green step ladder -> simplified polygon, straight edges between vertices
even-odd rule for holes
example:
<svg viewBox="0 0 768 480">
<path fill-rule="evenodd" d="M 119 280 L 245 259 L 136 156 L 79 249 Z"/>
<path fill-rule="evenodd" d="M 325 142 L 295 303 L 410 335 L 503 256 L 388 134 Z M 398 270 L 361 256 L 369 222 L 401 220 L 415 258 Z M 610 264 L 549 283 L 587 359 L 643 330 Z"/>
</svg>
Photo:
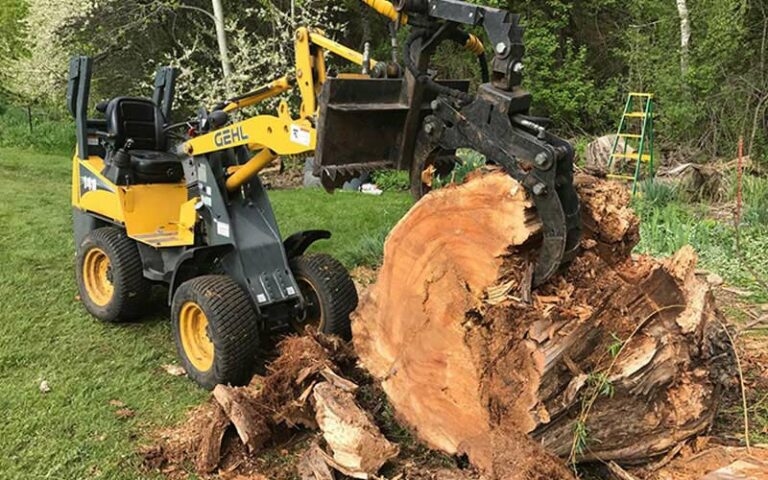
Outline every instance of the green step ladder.
<svg viewBox="0 0 768 480">
<path fill-rule="evenodd" d="M 653 120 L 653 94 L 632 92 L 628 94 L 627 100 L 608 161 L 609 178 L 633 181 L 632 193 L 634 197 L 636 193 L 642 163 L 648 163 L 649 176 L 653 179 L 654 169 L 654 143 Z M 613 174 L 613 164 L 615 159 L 636 160 L 634 176 Z M 630 141 L 638 141 L 636 153 L 627 153 Z M 616 152 L 620 139 L 624 139 L 623 152 Z M 637 132 L 638 122 L 634 122 L 635 118 L 639 120 L 639 133 Z M 636 132 L 630 132 L 633 127 Z"/>
</svg>

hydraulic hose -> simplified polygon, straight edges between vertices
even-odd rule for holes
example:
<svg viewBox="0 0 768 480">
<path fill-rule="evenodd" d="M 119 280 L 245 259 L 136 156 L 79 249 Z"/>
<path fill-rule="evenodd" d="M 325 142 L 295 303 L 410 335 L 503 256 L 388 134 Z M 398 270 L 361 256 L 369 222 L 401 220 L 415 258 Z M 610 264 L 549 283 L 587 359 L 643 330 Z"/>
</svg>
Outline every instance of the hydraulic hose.
<svg viewBox="0 0 768 480">
<path fill-rule="evenodd" d="M 484 46 L 481 40 L 477 36 L 460 30 L 455 30 L 449 38 L 456 43 L 460 44 L 468 51 L 477 57 L 480 69 L 482 82 L 486 83 L 490 81 L 490 78 L 487 59 Z"/>
</svg>

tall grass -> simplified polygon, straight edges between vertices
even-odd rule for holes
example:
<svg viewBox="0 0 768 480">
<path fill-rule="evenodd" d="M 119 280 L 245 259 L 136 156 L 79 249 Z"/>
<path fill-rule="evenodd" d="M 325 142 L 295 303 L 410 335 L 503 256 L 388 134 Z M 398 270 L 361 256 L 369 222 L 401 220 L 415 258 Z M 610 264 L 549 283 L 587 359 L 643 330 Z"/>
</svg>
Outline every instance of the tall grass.
<svg viewBox="0 0 768 480">
<path fill-rule="evenodd" d="M 743 181 L 744 216 L 743 221 L 750 225 L 768 225 L 768 179 L 760 177 L 746 176 Z"/>
<path fill-rule="evenodd" d="M 643 185 L 643 194 L 636 199 L 633 205 L 641 220 L 641 240 L 637 247 L 638 252 L 659 256 L 670 255 L 688 243 L 698 251 L 701 267 L 719 273 L 728 283 L 749 289 L 762 298 L 768 297 L 768 292 L 762 292 L 752 272 L 756 273 L 762 279 L 768 279 L 768 191 L 768 179 L 749 177 L 744 180 L 744 213 L 740 231 L 741 239 L 739 252 L 736 247 L 736 230 L 730 218 L 714 218 L 709 204 L 684 202 L 676 195 L 673 188 L 657 184 L 651 187 Z"/>
<path fill-rule="evenodd" d="M 68 155 L 72 152 L 75 141 L 75 126 L 72 120 L 61 113 L 35 107 L 32 108 L 32 130 L 30 131 L 29 119 L 26 108 L 4 105 L 0 105 L 0 147 L 10 147 L 28 149 L 33 149 L 38 153 L 61 154 Z"/>
</svg>

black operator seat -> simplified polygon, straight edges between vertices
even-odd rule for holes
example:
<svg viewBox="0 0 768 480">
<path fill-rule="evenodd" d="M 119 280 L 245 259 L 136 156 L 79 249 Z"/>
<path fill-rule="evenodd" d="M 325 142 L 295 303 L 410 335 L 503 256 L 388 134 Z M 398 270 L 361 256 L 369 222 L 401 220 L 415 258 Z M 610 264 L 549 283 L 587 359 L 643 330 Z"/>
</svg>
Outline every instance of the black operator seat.
<svg viewBox="0 0 768 480">
<path fill-rule="evenodd" d="M 131 168 L 135 176 L 136 183 L 168 183 L 179 182 L 183 177 L 183 169 L 180 159 L 174 154 L 167 152 L 167 139 L 163 129 L 165 123 L 161 111 L 151 99 L 131 97 L 118 97 L 109 101 L 106 105 L 101 104 L 96 107 L 106 115 L 107 131 L 114 152 L 120 149 L 126 149 L 131 158 Z"/>
</svg>

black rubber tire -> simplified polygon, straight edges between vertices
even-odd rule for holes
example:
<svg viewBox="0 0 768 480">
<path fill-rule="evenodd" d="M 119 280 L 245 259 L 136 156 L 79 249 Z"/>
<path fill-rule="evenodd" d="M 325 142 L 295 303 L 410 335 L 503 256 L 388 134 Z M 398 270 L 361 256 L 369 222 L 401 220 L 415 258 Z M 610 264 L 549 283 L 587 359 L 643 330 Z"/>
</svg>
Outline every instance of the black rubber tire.
<svg viewBox="0 0 768 480">
<path fill-rule="evenodd" d="M 101 227 L 89 233 L 78 247 L 76 255 L 76 278 L 81 300 L 87 311 L 104 322 L 123 322 L 139 319 L 146 311 L 151 297 L 151 282 L 143 277 L 143 267 L 140 255 L 134 240 L 128 237 L 124 230 L 114 227 Z M 94 248 L 102 250 L 110 261 L 109 272 L 114 290 L 110 300 L 104 305 L 100 305 L 92 299 L 85 285 L 83 274 L 83 265 L 87 253 Z"/>
<path fill-rule="evenodd" d="M 318 326 L 319 331 L 325 334 L 335 335 L 347 340 L 351 339 L 350 313 L 357 307 L 358 299 L 356 288 L 347 270 L 338 260 L 327 254 L 312 254 L 295 257 L 291 261 L 291 270 L 301 288 L 303 283 L 310 285 L 320 303 L 320 318 Z M 303 329 L 304 324 L 299 324 L 299 330 Z"/>
<path fill-rule="evenodd" d="M 259 363 L 258 356 L 260 345 L 260 335 L 257 316 L 248 295 L 231 277 L 224 275 L 207 275 L 194 278 L 181 284 L 173 295 L 171 316 L 173 337 L 179 356 L 188 376 L 202 387 L 209 390 L 220 384 L 238 386 L 248 385 Z M 212 366 L 206 371 L 198 370 L 186 354 L 182 341 L 180 327 L 180 314 L 182 306 L 191 301 L 198 305 L 204 313 L 208 322 L 207 334 L 213 345 L 214 350 Z"/>
</svg>

